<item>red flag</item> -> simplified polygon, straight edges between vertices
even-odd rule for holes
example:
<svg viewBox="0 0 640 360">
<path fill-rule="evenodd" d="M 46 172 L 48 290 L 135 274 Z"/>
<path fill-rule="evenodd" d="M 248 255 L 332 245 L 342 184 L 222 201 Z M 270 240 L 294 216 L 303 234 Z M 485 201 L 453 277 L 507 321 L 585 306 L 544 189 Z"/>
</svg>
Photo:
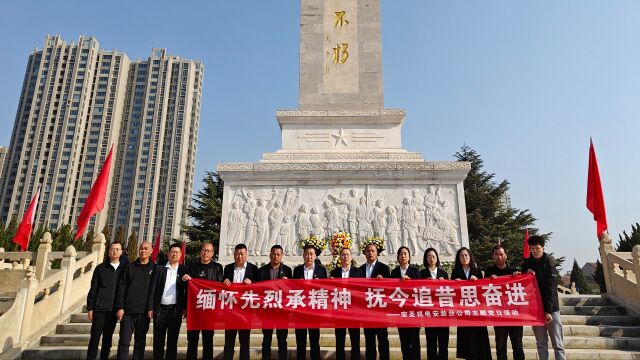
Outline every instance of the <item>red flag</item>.
<svg viewBox="0 0 640 360">
<path fill-rule="evenodd" d="M 590 139 L 589 161 L 586 205 L 589 211 L 592 213 L 597 224 L 597 235 L 599 239 L 603 232 L 607 230 L 608 226 L 607 225 L 605 205 L 604 200 L 596 156 L 592 140 Z"/>
<path fill-rule="evenodd" d="M 38 188 L 36 193 L 33 197 L 24 215 L 16 233 L 12 241 L 19 246 L 21 251 L 26 251 L 28 247 L 29 240 L 31 235 L 32 229 L 33 224 L 35 219 L 36 209 L 39 198 L 40 192 L 40 188 Z"/>
<path fill-rule="evenodd" d="M 529 258 L 530 256 L 530 250 L 528 242 L 529 236 L 528 229 L 526 229 L 525 232 L 525 237 L 523 247 L 523 258 Z"/>
<path fill-rule="evenodd" d="M 183 241 L 182 246 L 182 251 L 181 256 L 179 262 L 180 264 L 184 264 L 185 257 L 186 251 L 186 241 Z"/>
<path fill-rule="evenodd" d="M 75 238 L 75 240 L 79 239 L 83 234 L 89 222 L 90 218 L 104 208 L 104 206 L 107 190 L 109 178 L 113 147 L 112 147 L 93 185 L 82 209 L 77 221 L 78 229 Z"/>
<path fill-rule="evenodd" d="M 160 231 L 158 231 L 155 242 L 153 248 L 151 256 L 151 260 L 155 263 L 157 262 L 157 260 L 160 250 L 161 237 L 160 236 Z"/>
</svg>

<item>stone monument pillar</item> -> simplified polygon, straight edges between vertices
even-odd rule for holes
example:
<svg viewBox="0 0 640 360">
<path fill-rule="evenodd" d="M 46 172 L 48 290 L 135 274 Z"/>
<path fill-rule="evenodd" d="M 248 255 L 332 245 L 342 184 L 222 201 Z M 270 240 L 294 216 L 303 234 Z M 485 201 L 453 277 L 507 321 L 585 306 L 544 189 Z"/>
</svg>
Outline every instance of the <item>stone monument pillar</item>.
<svg viewBox="0 0 640 360">
<path fill-rule="evenodd" d="M 443 260 L 452 260 L 457 249 L 468 244 L 463 181 L 471 167 L 468 163 L 424 161 L 420 153 L 406 151 L 402 146 L 401 131 L 406 112 L 401 109 L 384 109 L 380 9 L 379 0 L 301 0 L 299 109 L 293 110 L 278 110 L 276 116 L 281 130 L 282 148 L 274 153 L 265 153 L 258 163 L 220 163 L 216 168 L 224 183 L 224 194 L 219 258 L 223 263 L 232 261 L 232 248 L 239 243 L 246 243 L 252 261 L 266 263 L 271 245 L 279 244 L 284 248 L 287 262 L 293 264 L 301 262 L 298 241 L 313 234 L 325 238 L 340 229 L 348 230 L 355 241 L 354 250 L 365 237 L 377 236 L 385 238 L 384 261 L 393 262 L 398 247 L 405 245 L 410 248 L 413 262 L 422 262 L 423 252 L 428 247 L 437 248 Z M 365 259 L 356 250 L 353 257 L 360 263 Z"/>
</svg>

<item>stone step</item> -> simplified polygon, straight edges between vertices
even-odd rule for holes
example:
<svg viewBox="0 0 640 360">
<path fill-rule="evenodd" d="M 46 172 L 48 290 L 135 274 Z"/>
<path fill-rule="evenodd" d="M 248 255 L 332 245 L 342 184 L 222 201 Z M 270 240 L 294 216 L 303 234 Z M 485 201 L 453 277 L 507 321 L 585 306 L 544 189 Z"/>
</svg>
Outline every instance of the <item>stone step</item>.
<svg viewBox="0 0 640 360">
<path fill-rule="evenodd" d="M 564 344 L 566 349 L 617 349 L 640 350 L 640 338 L 620 337 L 578 337 L 568 336 L 564 338 Z M 89 341 L 89 334 L 55 334 L 41 337 L 41 346 L 87 346 Z M 335 338 L 334 334 L 326 334 L 321 334 L 320 341 L 320 346 L 329 347 L 335 346 Z M 262 334 L 252 334 L 250 338 L 250 343 L 252 347 L 260 347 L 262 342 Z M 535 348 L 535 338 L 532 336 L 523 336 L 523 344 L 525 348 Z M 400 348 L 400 338 L 396 335 L 389 335 L 390 346 L 394 348 Z M 224 346 L 224 336 L 221 334 L 214 337 L 214 346 Z M 186 346 L 188 341 L 185 333 L 179 335 L 178 346 Z M 292 331 L 288 338 L 289 346 L 296 346 L 295 336 Z M 457 335 L 450 335 L 449 347 L 456 347 Z M 146 338 L 146 342 L 147 346 L 152 346 L 153 337 L 149 334 Z M 119 336 L 115 333 L 113 337 L 113 342 L 117 343 Z M 423 335 L 421 341 L 423 346 L 426 346 L 426 340 Z M 361 335 L 361 344 L 365 341 L 363 333 Z"/>
<path fill-rule="evenodd" d="M 560 305 L 569 306 L 607 306 L 616 305 L 608 298 L 604 298 L 598 295 L 560 295 L 559 298 Z"/>
<path fill-rule="evenodd" d="M 71 346 L 65 347 L 44 346 L 24 350 L 22 357 L 23 360 L 39 360 L 44 359 L 51 360 L 74 359 L 81 359 L 86 358 L 86 346 Z M 604 350 L 594 351 L 590 349 L 567 349 L 566 354 L 568 359 L 577 360 L 635 360 L 640 359 L 640 352 L 636 351 L 612 350 Z M 321 347 L 321 359 L 335 359 L 335 349 L 331 347 Z M 250 359 L 261 359 L 261 349 L 253 346 L 250 350 Z M 538 359 L 536 349 L 525 349 L 525 357 L 528 359 Z M 390 354 L 392 359 L 402 359 L 402 355 L 399 348 L 392 348 Z M 214 349 L 214 355 L 216 359 L 222 359 L 222 348 L 217 346 Z M 186 358 L 186 347 L 178 347 L 178 358 Z M 151 359 L 153 356 L 151 347 L 147 346 L 145 352 L 145 358 Z M 289 345 L 289 358 L 295 358 L 295 348 Z M 449 348 L 449 359 L 455 359 L 455 348 Z M 272 349 L 272 358 L 277 359 L 277 350 Z M 115 358 L 115 345 L 112 349 L 110 357 Z M 422 352 L 424 359 L 426 350 L 423 347 Z M 238 356 L 238 349 L 236 348 L 236 359 Z M 350 356 L 347 350 L 347 358 Z M 508 357 L 511 359 L 511 352 Z M 365 351 L 362 347 L 360 351 Z"/>
<path fill-rule="evenodd" d="M 626 309 L 622 307 L 618 306 L 561 306 L 561 315 L 597 315 L 602 316 L 623 315 L 627 315 Z"/>
<path fill-rule="evenodd" d="M 640 337 L 640 326 L 635 326 L 583 325 L 563 325 L 564 336 L 592 336 L 615 337 Z M 57 326 L 56 334 L 89 334 L 91 325 L 90 323 L 65 323 Z M 533 332 L 530 326 L 524 326 L 524 335 L 529 336 L 533 336 Z M 397 328 L 389 328 L 390 335 L 397 335 Z M 321 329 L 321 333 L 333 333 L 333 329 Z M 451 327 L 450 332 L 452 335 L 456 333 L 456 327 Z M 493 336 L 493 327 L 488 327 L 489 334 Z M 153 324 L 150 324 L 149 334 L 153 333 Z M 261 334 L 261 330 L 252 330 L 252 333 Z M 119 333 L 119 325 L 117 323 L 115 333 Z M 182 332 L 186 332 L 186 328 L 183 324 Z M 293 329 L 289 331 L 293 334 Z"/>
</svg>

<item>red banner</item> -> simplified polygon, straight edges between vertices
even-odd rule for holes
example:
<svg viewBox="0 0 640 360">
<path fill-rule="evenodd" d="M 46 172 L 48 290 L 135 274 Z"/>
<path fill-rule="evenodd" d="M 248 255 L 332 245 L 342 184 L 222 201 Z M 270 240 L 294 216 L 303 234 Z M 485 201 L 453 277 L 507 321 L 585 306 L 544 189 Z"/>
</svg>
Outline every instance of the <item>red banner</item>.
<svg viewBox="0 0 640 360">
<path fill-rule="evenodd" d="M 355 279 L 276 280 L 257 283 L 251 285 L 237 284 L 226 286 L 221 283 L 193 278 L 189 282 L 188 293 L 187 330 L 287 328 L 338 328 L 485 326 L 544 325 L 544 313 L 534 275 L 525 274 L 472 281 L 375 279 Z"/>
</svg>

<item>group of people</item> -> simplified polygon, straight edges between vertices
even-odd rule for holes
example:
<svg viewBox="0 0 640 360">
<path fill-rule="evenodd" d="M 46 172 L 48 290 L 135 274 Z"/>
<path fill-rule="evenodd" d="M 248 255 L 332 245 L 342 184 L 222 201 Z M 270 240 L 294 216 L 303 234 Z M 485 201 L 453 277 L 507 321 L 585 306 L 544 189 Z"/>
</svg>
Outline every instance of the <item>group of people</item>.
<svg viewBox="0 0 640 360">
<path fill-rule="evenodd" d="M 131 340 L 134 336 L 133 359 L 144 359 L 145 343 L 150 321 L 153 321 L 153 359 L 176 359 L 178 337 L 186 309 L 186 284 L 193 278 L 216 281 L 229 285 L 233 283 L 251 284 L 255 282 L 279 279 L 368 278 L 430 279 L 434 281 L 448 279 L 448 273 L 441 268 L 437 250 L 430 248 L 424 252 L 424 270 L 411 265 L 411 251 L 404 245 L 397 250 L 398 266 L 392 270 L 378 259 L 379 250 L 375 244 L 368 244 L 364 249 L 366 263 L 359 267 L 352 266 L 352 253 L 350 248 L 342 249 L 340 255 L 341 266 L 329 271 L 317 261 L 316 249 L 309 244 L 303 248 L 303 264 L 292 269 L 283 263 L 283 248 L 279 245 L 271 246 L 270 262 L 260 268 L 247 261 L 247 247 L 243 244 L 235 245 L 234 262 L 224 267 L 213 260 L 215 248 L 210 242 L 202 244 L 198 261 L 188 268 L 180 264 L 181 246 L 175 243 L 170 246 L 166 265 L 156 265 L 150 260 L 151 244 L 147 242 L 140 243 L 137 261 L 121 265 L 122 244 L 113 242 L 108 249 L 108 259 L 95 269 L 87 301 L 88 316 L 92 323 L 87 359 L 96 359 L 98 352 L 98 344 L 102 336 L 101 360 L 108 358 L 116 322 L 120 320 L 120 333 L 116 359 L 128 359 Z M 544 238 L 532 235 L 528 241 L 533 256 L 523 262 L 521 272 L 535 273 L 544 308 L 546 326 L 533 326 L 539 359 L 548 359 L 548 337 L 551 338 L 556 360 L 565 359 L 558 301 L 556 271 L 544 249 Z M 454 268 L 451 274 L 451 280 L 475 280 L 485 277 L 510 276 L 520 274 L 519 270 L 507 263 L 507 255 L 503 246 L 497 244 L 492 251 L 494 264 L 483 272 L 479 270 L 469 249 L 464 247 L 457 251 Z M 466 359 L 492 359 L 487 327 L 475 327 L 458 327 L 456 357 Z M 507 359 L 507 338 L 511 339 L 514 360 L 524 359 L 522 340 L 523 326 L 495 327 L 496 352 L 498 360 Z M 388 328 L 364 328 L 365 359 L 390 359 Z M 425 327 L 428 360 L 448 359 L 449 327 Z M 320 359 L 320 329 L 295 329 L 296 359 L 306 359 L 308 337 L 311 360 Z M 187 359 L 197 359 L 199 340 L 202 336 L 202 359 L 213 359 L 213 330 L 188 330 L 187 335 Z M 236 341 L 239 337 L 239 359 L 249 359 L 250 330 L 225 329 L 224 359 L 233 359 Z M 421 359 L 420 338 L 420 327 L 398 329 L 403 359 Z M 361 359 L 359 328 L 335 329 L 336 359 L 344 359 L 346 334 L 350 333 L 351 359 Z M 278 359 L 287 359 L 287 329 L 276 329 Z M 273 329 L 263 329 L 262 359 L 270 359 Z"/>
</svg>

